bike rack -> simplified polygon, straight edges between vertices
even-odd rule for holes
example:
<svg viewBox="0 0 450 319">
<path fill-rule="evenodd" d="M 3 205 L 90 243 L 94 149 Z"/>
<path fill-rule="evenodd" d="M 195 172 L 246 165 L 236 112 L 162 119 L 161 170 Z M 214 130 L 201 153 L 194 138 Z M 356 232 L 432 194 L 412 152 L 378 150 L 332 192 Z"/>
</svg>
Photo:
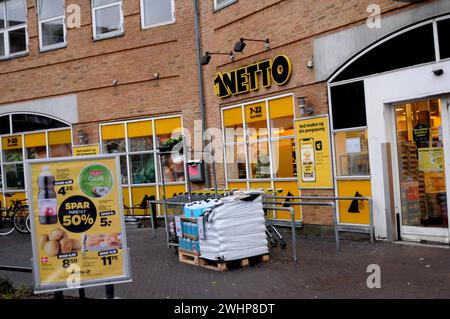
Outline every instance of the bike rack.
<svg viewBox="0 0 450 319">
<path fill-rule="evenodd" d="M 373 210 L 373 200 L 369 197 L 339 197 L 317 196 L 284 196 L 264 195 L 264 198 L 275 200 L 286 200 L 278 202 L 274 201 L 269 202 L 265 202 L 265 204 L 272 205 L 280 205 L 287 206 L 291 205 L 306 206 L 328 206 L 332 207 L 333 224 L 335 233 L 336 247 L 337 251 L 340 252 L 340 239 L 339 232 L 347 232 L 366 233 L 370 235 L 370 240 L 371 244 L 374 244 Z M 340 224 L 337 221 L 337 215 L 336 202 L 343 200 L 353 200 L 368 201 L 369 205 L 369 225 L 362 225 Z M 333 201 L 331 202 L 309 202 L 311 200 L 316 200 Z M 307 202 L 299 202 L 285 201 L 288 200 L 306 200 Z"/>
</svg>

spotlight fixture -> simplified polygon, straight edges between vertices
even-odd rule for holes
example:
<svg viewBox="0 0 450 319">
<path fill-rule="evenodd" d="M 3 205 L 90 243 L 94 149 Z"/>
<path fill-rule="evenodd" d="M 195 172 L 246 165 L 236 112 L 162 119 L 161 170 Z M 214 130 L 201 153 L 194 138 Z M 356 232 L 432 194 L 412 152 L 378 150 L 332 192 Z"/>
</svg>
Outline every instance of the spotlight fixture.
<svg viewBox="0 0 450 319">
<path fill-rule="evenodd" d="M 307 105 L 307 97 L 299 97 L 298 100 L 298 102 L 300 114 L 302 116 L 312 115 L 313 113 L 313 109 L 312 107 Z"/>
<path fill-rule="evenodd" d="M 117 79 L 115 79 L 112 81 L 112 85 L 117 86 L 119 82 Z"/>
<path fill-rule="evenodd" d="M 264 42 L 264 49 L 267 51 L 271 50 L 270 49 L 270 41 L 269 39 L 261 40 L 253 39 L 239 38 L 241 39 L 237 42 L 236 43 L 234 47 L 234 51 L 237 52 L 241 53 L 245 49 L 246 45 L 245 41 L 262 42 Z"/>
<path fill-rule="evenodd" d="M 88 136 L 86 132 L 82 130 L 78 130 L 78 135 L 79 143 L 82 144 L 87 144 L 88 142 Z"/>
<path fill-rule="evenodd" d="M 161 77 L 160 76 L 159 72 L 155 72 L 154 74 L 153 72 L 153 77 L 156 81 L 157 80 Z"/>
<path fill-rule="evenodd" d="M 201 65 L 208 65 L 211 59 L 211 55 L 228 55 L 231 62 L 233 62 L 235 58 L 235 56 L 233 52 L 226 53 L 222 52 L 205 52 L 205 53 L 201 58 Z"/>
</svg>

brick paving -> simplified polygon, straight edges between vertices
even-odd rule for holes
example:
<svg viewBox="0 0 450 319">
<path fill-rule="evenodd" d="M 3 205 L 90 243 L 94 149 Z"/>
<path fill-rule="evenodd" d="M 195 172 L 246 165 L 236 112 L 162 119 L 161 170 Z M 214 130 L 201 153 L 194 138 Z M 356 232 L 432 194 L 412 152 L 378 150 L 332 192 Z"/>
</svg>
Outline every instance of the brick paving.
<svg viewBox="0 0 450 319">
<path fill-rule="evenodd" d="M 269 262 L 221 273 L 206 269 L 179 263 L 178 258 L 173 249 L 166 249 L 163 229 L 157 229 L 157 238 L 152 241 L 150 229 L 128 229 L 128 236 L 134 282 L 115 286 L 116 297 L 124 298 L 297 298 L 450 298 L 450 249 L 445 249 L 420 246 L 400 245 L 378 242 L 373 246 L 365 241 L 342 240 L 342 252 L 336 253 L 334 239 L 298 236 L 298 251 L 300 262 L 292 262 L 289 237 L 287 249 L 273 248 Z M 29 236 L 15 234 L 11 236 L 0 238 L 0 265 L 30 266 L 31 250 Z M 369 264 L 378 264 L 381 268 L 381 289 L 369 289 L 366 285 L 367 276 L 366 269 Z M 31 274 L 0 272 L 0 277 L 7 276 L 17 283 L 32 284 Z M 104 288 L 88 288 L 85 295 L 90 298 L 105 298 Z"/>
</svg>

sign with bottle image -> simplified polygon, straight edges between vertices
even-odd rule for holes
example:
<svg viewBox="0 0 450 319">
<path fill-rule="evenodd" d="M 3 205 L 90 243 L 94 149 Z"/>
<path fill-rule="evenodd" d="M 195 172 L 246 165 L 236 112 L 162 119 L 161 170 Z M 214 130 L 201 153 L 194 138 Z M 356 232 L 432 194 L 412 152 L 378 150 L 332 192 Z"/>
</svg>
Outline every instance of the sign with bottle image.
<svg viewBox="0 0 450 319">
<path fill-rule="evenodd" d="M 72 289 L 94 285 L 124 282 L 130 282 L 129 263 L 123 214 L 123 207 L 118 158 L 114 156 L 100 156 L 28 161 L 27 180 L 29 187 L 28 198 L 33 198 L 30 208 L 32 220 L 33 269 L 36 292 Z"/>
<path fill-rule="evenodd" d="M 319 116 L 298 119 L 295 121 L 296 141 L 296 160 L 299 167 L 298 181 L 300 189 L 329 189 L 333 188 L 333 180 L 329 133 L 329 120 L 327 115 L 323 116 Z"/>
</svg>

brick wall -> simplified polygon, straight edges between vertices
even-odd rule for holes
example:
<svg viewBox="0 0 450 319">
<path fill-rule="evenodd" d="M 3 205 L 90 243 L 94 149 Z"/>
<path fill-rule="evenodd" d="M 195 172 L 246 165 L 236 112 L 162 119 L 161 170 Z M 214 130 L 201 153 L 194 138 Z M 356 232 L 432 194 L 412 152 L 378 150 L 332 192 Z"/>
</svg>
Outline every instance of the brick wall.
<svg viewBox="0 0 450 319">
<path fill-rule="evenodd" d="M 75 132 L 82 127 L 89 135 L 89 143 L 98 143 L 98 123 L 126 118 L 142 117 L 178 113 L 182 113 L 186 124 L 199 117 L 199 109 L 195 47 L 193 5 L 191 0 L 176 0 L 176 23 L 168 25 L 142 30 L 139 0 L 123 0 L 125 31 L 123 36 L 93 42 L 90 0 L 65 0 L 66 6 L 77 3 L 81 9 L 81 28 L 68 29 L 66 48 L 43 53 L 39 53 L 38 34 L 35 0 L 28 0 L 29 55 L 22 57 L 0 62 L 0 109 L 2 104 L 40 99 L 54 96 L 77 93 L 79 118 L 80 124 L 74 127 L 74 143 L 78 143 Z M 160 75 L 160 80 L 155 80 L 153 76 L 157 71 Z M 112 80 L 118 80 L 118 85 L 113 87 Z"/>
</svg>

